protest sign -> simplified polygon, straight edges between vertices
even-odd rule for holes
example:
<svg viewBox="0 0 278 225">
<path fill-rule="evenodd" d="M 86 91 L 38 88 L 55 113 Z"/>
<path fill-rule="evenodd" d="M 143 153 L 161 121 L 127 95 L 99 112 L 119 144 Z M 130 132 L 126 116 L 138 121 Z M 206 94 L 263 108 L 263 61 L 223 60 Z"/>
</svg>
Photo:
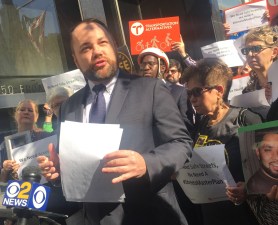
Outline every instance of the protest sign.
<svg viewBox="0 0 278 225">
<path fill-rule="evenodd" d="M 278 14 L 278 0 L 266 0 L 267 4 L 267 7 L 269 11 L 270 20 L 272 21 Z"/>
<path fill-rule="evenodd" d="M 268 24 L 268 20 L 263 16 L 266 11 L 267 7 L 266 5 L 266 1 L 252 1 L 252 2 L 239 5 L 235 7 L 225 10 L 225 21 L 230 27 L 230 31 L 226 34 L 231 34 L 242 31 L 249 30 L 249 29 L 261 26 L 266 25 Z"/>
<path fill-rule="evenodd" d="M 222 60 L 230 67 L 238 66 L 242 66 L 244 63 L 241 58 L 237 49 L 234 44 L 234 40 L 224 40 L 226 41 L 221 41 L 202 47 L 201 50 L 204 58 L 218 58 Z"/>
<path fill-rule="evenodd" d="M 271 121 L 273 122 L 268 122 L 239 128 L 238 133 L 239 133 L 240 149 L 241 154 L 242 166 L 246 183 L 248 193 L 253 194 L 264 194 L 269 193 L 273 185 L 278 185 L 277 172 L 278 139 L 278 121 Z"/>
<path fill-rule="evenodd" d="M 240 95 L 242 94 L 242 90 L 246 87 L 248 82 L 250 78 L 249 74 L 244 74 L 246 75 L 238 75 L 233 77 L 232 85 L 230 91 L 229 90 L 228 100 L 230 100 L 235 96 Z"/>
<path fill-rule="evenodd" d="M 9 151 L 10 159 L 15 160 L 18 164 L 19 162 L 20 166 L 18 172 L 19 177 L 21 177 L 22 170 L 27 166 L 38 166 L 36 159 L 38 156 L 43 155 L 47 156 L 49 155 L 48 150 L 48 145 L 53 142 L 54 146 L 57 146 L 57 137 L 58 136 L 54 135 L 49 137 L 33 142 L 26 144 L 18 146 L 20 147 L 11 148 Z M 45 183 L 46 181 L 47 180 L 43 179 L 42 178 L 41 183 Z"/>
<path fill-rule="evenodd" d="M 180 30 L 179 17 L 168 17 L 166 18 L 159 18 L 146 20 L 130 21 L 129 20 L 130 43 L 131 54 L 134 55 L 139 54 L 143 50 L 150 47 L 155 47 L 167 52 L 167 51 L 171 51 L 171 42 L 180 42 Z"/>
<path fill-rule="evenodd" d="M 271 65 L 268 71 L 268 82 L 272 82 L 269 84 L 271 84 L 272 90 L 272 94 L 270 102 L 274 102 L 278 97 L 278 88 L 276 88 L 278 83 L 278 78 L 277 74 L 278 68 L 278 61 L 274 61 Z"/>
<path fill-rule="evenodd" d="M 79 69 L 71 71 L 59 75 L 53 76 L 46 78 L 42 79 L 42 82 L 47 96 L 57 87 L 65 87 L 72 90 L 74 92 L 78 91 L 80 89 L 85 86 L 86 83 L 83 75 Z"/>
<path fill-rule="evenodd" d="M 228 200 L 226 193 L 226 185 L 232 186 L 236 185 L 225 162 L 224 149 L 224 145 L 214 145 L 210 146 L 194 148 L 192 159 L 178 172 L 177 180 L 183 190 L 190 200 L 194 203 L 208 203 L 221 201 Z"/>
</svg>

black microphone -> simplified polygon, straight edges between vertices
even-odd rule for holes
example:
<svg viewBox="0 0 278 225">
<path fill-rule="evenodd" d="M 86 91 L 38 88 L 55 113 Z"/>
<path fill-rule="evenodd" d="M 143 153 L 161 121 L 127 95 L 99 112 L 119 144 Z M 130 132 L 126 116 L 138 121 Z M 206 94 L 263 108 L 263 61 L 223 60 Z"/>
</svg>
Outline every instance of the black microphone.
<svg viewBox="0 0 278 225">
<path fill-rule="evenodd" d="M 34 166 L 25 166 L 27 167 L 23 168 L 22 173 L 22 180 L 25 181 L 40 183 L 41 177 L 41 171 L 38 167 Z"/>
</svg>

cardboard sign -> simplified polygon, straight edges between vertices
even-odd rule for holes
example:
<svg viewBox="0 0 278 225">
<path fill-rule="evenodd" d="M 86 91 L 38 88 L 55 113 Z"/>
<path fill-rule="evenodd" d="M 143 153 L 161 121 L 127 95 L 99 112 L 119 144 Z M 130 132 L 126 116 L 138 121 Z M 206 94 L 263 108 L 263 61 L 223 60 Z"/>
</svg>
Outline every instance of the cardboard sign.
<svg viewBox="0 0 278 225">
<path fill-rule="evenodd" d="M 266 0 L 267 4 L 267 7 L 269 11 L 270 19 L 271 20 L 273 20 L 277 15 L 278 17 L 278 0 Z"/>
<path fill-rule="evenodd" d="M 278 153 L 277 142 L 277 133 L 278 121 L 267 122 L 243 127 L 240 127 L 238 130 L 240 145 L 241 160 L 244 176 L 246 183 L 246 187 L 249 194 L 265 194 L 269 193 L 274 185 L 278 185 L 278 180 L 275 174 L 275 162 L 277 162 L 277 158 L 275 159 Z M 270 207 L 278 208 L 278 201 L 273 201 L 274 205 Z"/>
<path fill-rule="evenodd" d="M 167 18 L 162 18 L 145 20 L 131 21 L 129 23 L 131 54 L 134 55 L 140 54 L 141 51 L 147 48 L 152 47 L 160 48 L 162 50 L 166 52 L 171 50 L 171 42 L 180 42 L 180 32 L 179 17 L 169 17 Z"/>
<path fill-rule="evenodd" d="M 239 5 L 230 9 L 225 10 L 225 19 L 226 23 L 230 25 L 230 31 L 226 34 L 231 34 L 242 31 L 248 30 L 257 27 L 263 26 L 268 24 L 268 20 L 263 16 L 266 10 L 266 2 L 264 1 L 252 1 L 252 2 Z"/>
</svg>

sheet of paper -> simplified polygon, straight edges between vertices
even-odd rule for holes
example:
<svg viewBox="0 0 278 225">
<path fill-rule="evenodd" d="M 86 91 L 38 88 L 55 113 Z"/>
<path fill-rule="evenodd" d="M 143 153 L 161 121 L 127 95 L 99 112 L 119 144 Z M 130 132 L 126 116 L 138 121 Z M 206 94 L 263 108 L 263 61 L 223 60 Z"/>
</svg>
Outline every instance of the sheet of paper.
<svg viewBox="0 0 278 225">
<path fill-rule="evenodd" d="M 265 89 L 261 89 L 259 90 L 258 90 L 235 96 L 231 99 L 230 104 L 230 105 L 238 107 L 250 108 L 264 106 L 269 106 L 269 104 L 265 96 Z"/>
<path fill-rule="evenodd" d="M 249 30 L 249 29 L 265 25 L 269 24 L 268 23 L 267 19 L 264 19 L 263 15 L 267 9 L 266 5 L 266 1 L 260 1 L 258 2 L 243 4 L 238 6 L 227 10 L 225 12 L 225 17 L 226 23 L 230 25 L 230 30 L 227 34 L 231 34 L 242 31 Z"/>
<path fill-rule="evenodd" d="M 21 177 L 22 171 L 22 169 L 26 167 L 27 166 L 38 166 L 36 159 L 39 155 L 42 155 L 49 156 L 48 147 L 49 144 L 52 143 L 56 146 L 57 146 L 57 137 L 58 136 L 54 135 L 22 146 L 12 150 L 12 158 L 20 164 L 20 166 L 18 172 L 19 177 Z M 43 175 L 40 183 L 44 183 L 48 182 L 44 179 Z"/>
<path fill-rule="evenodd" d="M 177 177 L 177 180 L 185 193 L 188 197 L 193 203 L 207 203 L 221 201 L 229 199 L 226 195 L 226 185 L 235 186 L 235 183 L 229 171 L 225 161 L 224 150 L 224 145 L 214 145 L 212 146 L 194 148 L 193 155 L 191 161 L 186 164 L 183 169 L 180 170 Z"/>
<path fill-rule="evenodd" d="M 239 66 L 243 65 L 243 62 L 239 54 L 239 53 L 234 44 L 234 40 L 224 40 L 226 41 L 221 41 L 213 43 L 209 45 L 205 46 L 201 48 L 202 54 L 204 58 L 219 58 L 225 62 L 229 67 Z"/>
<path fill-rule="evenodd" d="M 242 75 L 244 76 L 239 75 L 235 77 L 233 77 L 232 85 L 228 96 L 228 100 L 230 100 L 235 96 L 240 95 L 242 94 L 242 90 L 246 87 L 249 80 L 250 80 L 250 76 L 248 74 L 246 75 Z"/>
<path fill-rule="evenodd" d="M 119 125 L 97 124 L 70 122 L 61 123 L 60 142 L 59 151 L 63 192 L 68 201 L 93 202 L 122 202 L 124 199 L 124 191 L 121 183 L 117 184 L 112 184 L 112 179 L 118 176 L 118 174 L 105 174 L 101 172 L 103 165 L 103 157 L 108 153 L 119 150 L 122 133 L 122 129 L 119 128 Z"/>
<path fill-rule="evenodd" d="M 47 78 L 43 78 L 42 81 L 47 97 L 53 89 L 54 90 L 57 87 L 66 87 L 73 90 L 73 92 L 75 92 L 84 87 L 86 84 L 85 80 L 83 75 L 79 69 L 71 71 L 65 73 L 54 76 L 49 77 Z"/>
<path fill-rule="evenodd" d="M 278 97 L 278 87 L 277 89 L 278 82 L 278 78 L 277 74 L 278 68 L 278 61 L 274 61 L 276 62 L 273 62 L 268 71 L 268 82 L 272 82 L 272 95 L 271 102 L 274 102 Z"/>
</svg>

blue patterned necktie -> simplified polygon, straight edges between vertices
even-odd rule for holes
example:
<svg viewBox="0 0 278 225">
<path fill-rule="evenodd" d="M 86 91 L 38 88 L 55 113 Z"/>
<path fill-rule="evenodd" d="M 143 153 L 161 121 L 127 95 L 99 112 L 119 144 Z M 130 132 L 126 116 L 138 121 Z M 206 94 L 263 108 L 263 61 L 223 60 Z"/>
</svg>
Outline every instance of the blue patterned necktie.
<svg viewBox="0 0 278 225">
<path fill-rule="evenodd" d="M 92 123 L 103 123 L 105 122 L 106 110 L 106 105 L 105 101 L 104 94 L 103 94 L 106 89 L 106 86 L 103 84 L 98 84 L 100 85 L 95 85 L 92 90 L 95 92 L 95 97 L 90 111 L 89 122 Z"/>
</svg>

